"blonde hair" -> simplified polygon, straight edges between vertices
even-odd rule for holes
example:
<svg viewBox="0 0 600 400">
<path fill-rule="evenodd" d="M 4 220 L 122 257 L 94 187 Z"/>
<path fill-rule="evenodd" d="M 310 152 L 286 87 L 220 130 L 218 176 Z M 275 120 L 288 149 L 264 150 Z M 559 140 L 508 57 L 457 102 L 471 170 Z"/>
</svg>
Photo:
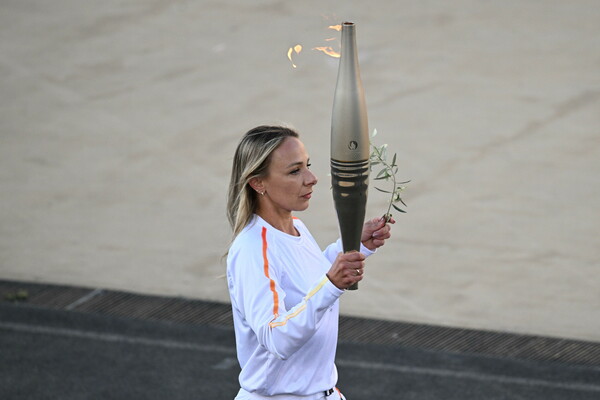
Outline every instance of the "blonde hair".
<svg viewBox="0 0 600 400">
<path fill-rule="evenodd" d="M 251 220 L 258 204 L 257 194 L 248 183 L 254 178 L 267 176 L 272 152 L 278 148 L 287 137 L 299 137 L 298 133 L 291 128 L 280 126 L 259 126 L 248 131 L 242 138 L 235 151 L 227 199 L 227 216 L 233 231 L 233 238 L 235 238 Z"/>
</svg>

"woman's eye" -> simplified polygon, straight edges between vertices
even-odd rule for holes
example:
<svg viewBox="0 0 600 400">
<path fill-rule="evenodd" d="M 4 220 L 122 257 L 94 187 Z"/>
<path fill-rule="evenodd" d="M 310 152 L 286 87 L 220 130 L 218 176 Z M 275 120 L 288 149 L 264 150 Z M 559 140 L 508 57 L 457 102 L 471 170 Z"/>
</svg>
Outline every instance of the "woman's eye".
<svg viewBox="0 0 600 400">
<path fill-rule="evenodd" d="M 290 174 L 299 174 L 301 172 L 301 168 L 297 168 L 291 171 L 290 170 Z M 307 163 L 306 166 L 307 169 L 309 169 L 311 165 L 310 163 Z"/>
</svg>

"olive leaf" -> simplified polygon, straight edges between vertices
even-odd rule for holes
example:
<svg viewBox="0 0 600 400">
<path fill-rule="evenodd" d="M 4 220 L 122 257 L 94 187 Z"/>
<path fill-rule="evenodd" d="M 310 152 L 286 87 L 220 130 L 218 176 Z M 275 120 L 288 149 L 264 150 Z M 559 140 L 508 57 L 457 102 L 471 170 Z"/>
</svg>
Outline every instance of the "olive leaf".
<svg viewBox="0 0 600 400">
<path fill-rule="evenodd" d="M 387 143 L 380 146 L 374 146 L 372 139 L 378 134 L 375 128 L 371 136 L 370 147 L 370 163 L 371 173 L 375 168 L 380 169 L 373 180 L 380 181 L 391 182 L 391 189 L 384 189 L 374 186 L 376 190 L 390 195 L 389 205 L 385 216 L 387 222 L 392 218 L 390 211 L 392 207 L 396 210 L 402 213 L 407 213 L 404 209 L 400 208 L 396 203 L 401 203 L 404 207 L 408 207 L 401 197 L 401 192 L 406 189 L 404 185 L 411 181 L 398 182 L 396 175 L 398 172 L 398 167 L 396 163 L 397 159 L 397 153 L 394 153 L 390 163 L 387 158 Z"/>
</svg>

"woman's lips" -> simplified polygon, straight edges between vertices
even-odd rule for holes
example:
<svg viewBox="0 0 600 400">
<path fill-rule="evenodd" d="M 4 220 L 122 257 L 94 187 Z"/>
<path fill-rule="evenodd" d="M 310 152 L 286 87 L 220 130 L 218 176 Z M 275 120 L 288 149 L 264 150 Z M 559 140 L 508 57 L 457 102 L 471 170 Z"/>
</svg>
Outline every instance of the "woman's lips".
<svg viewBox="0 0 600 400">
<path fill-rule="evenodd" d="M 304 195 L 300 196 L 306 199 L 310 199 L 312 196 L 312 192 L 311 192 L 309 193 L 308 193 Z"/>
</svg>

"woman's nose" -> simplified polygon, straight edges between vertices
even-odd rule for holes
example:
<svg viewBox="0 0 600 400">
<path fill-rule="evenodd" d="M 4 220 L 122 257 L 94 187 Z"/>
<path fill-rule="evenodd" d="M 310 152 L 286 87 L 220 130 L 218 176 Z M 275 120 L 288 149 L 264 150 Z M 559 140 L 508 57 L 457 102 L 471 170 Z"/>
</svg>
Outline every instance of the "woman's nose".
<svg viewBox="0 0 600 400">
<path fill-rule="evenodd" d="M 318 179 L 315 174 L 311 171 L 309 169 L 307 178 L 306 183 L 307 186 L 313 186 L 317 184 L 318 180 Z"/>
</svg>

